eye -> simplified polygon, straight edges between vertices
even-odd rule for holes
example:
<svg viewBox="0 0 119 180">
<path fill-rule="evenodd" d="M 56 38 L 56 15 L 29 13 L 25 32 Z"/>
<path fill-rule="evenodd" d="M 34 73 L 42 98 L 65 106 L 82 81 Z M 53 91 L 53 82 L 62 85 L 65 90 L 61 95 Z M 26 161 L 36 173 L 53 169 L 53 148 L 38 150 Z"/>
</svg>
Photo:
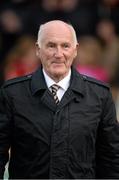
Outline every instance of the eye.
<svg viewBox="0 0 119 180">
<path fill-rule="evenodd" d="M 63 46 L 65 48 L 69 48 L 71 46 L 67 43 L 64 43 Z"/>
<path fill-rule="evenodd" d="M 55 43 L 48 43 L 47 47 L 50 48 L 54 48 L 55 47 Z"/>
</svg>

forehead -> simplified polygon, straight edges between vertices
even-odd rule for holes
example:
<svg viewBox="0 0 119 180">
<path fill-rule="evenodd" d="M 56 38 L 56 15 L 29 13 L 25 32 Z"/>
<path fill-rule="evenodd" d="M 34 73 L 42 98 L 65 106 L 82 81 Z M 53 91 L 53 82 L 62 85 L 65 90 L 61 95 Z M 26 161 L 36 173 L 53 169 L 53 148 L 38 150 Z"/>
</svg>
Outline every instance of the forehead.
<svg viewBox="0 0 119 180">
<path fill-rule="evenodd" d="M 48 41 L 54 42 L 58 42 L 56 41 L 61 42 L 67 42 L 72 43 L 73 41 L 73 34 L 71 30 L 68 26 L 60 24 L 61 25 L 57 24 L 53 25 L 55 24 L 44 27 L 44 29 L 42 31 L 42 38 L 41 38 L 43 42 L 50 42 Z"/>
</svg>

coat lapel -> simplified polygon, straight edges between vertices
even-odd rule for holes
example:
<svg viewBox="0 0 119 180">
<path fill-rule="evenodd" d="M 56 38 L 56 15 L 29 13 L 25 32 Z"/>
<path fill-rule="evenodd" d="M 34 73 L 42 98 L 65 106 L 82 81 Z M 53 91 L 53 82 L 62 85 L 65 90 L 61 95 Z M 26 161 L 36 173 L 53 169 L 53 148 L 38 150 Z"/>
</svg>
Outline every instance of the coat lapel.
<svg viewBox="0 0 119 180">
<path fill-rule="evenodd" d="M 47 107 L 53 111 L 55 111 L 57 107 L 60 109 L 67 105 L 70 101 L 75 100 L 77 101 L 75 102 L 79 102 L 81 98 L 85 95 L 85 85 L 83 77 L 74 69 L 72 67 L 71 74 L 71 81 L 70 86 L 66 92 L 65 93 L 63 97 L 58 106 L 55 103 L 52 95 L 48 89 L 46 84 L 45 79 L 43 75 L 42 69 L 41 68 L 33 74 L 31 81 L 31 91 L 33 96 L 40 95 L 38 94 L 42 93 L 41 99 L 42 103 L 46 105 Z"/>
<path fill-rule="evenodd" d="M 85 85 L 84 80 L 82 76 L 82 75 L 79 74 L 76 70 L 72 68 L 71 81 L 70 86 L 66 92 L 65 93 L 60 103 L 58 108 L 59 110 L 65 106 L 73 100 L 78 103 L 78 102 L 82 101 L 81 100 L 85 95 Z"/>
<path fill-rule="evenodd" d="M 46 84 L 44 76 L 42 70 L 42 68 L 38 69 L 35 73 L 33 73 L 31 81 L 31 91 L 33 96 L 38 96 L 38 98 L 40 97 L 41 102 L 47 106 L 47 107 L 53 111 L 55 111 L 56 107 L 56 104 L 55 103 L 52 95 L 48 89 Z"/>
</svg>

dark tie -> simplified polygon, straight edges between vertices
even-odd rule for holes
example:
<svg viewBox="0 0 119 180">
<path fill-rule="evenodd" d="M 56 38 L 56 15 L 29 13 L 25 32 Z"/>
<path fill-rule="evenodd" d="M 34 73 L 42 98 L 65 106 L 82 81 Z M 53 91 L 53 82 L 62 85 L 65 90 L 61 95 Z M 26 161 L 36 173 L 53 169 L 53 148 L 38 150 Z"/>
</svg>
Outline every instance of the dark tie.
<svg viewBox="0 0 119 180">
<path fill-rule="evenodd" d="M 61 86 L 56 85 L 58 84 L 54 84 L 50 87 L 51 93 L 52 93 L 56 104 L 60 103 L 59 102 L 58 95 L 57 97 L 57 92 L 60 87 Z"/>
</svg>

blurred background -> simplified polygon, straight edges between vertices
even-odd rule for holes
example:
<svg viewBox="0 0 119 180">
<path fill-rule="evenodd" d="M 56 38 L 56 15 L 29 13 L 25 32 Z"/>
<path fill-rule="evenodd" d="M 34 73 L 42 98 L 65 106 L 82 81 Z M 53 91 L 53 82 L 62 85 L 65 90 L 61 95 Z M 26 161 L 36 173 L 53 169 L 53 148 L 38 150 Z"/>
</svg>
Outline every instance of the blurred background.
<svg viewBox="0 0 119 180">
<path fill-rule="evenodd" d="M 65 21 L 73 25 L 76 31 L 79 43 L 79 50 L 78 55 L 73 64 L 78 71 L 83 74 L 88 75 L 95 78 L 105 82 L 109 83 L 117 110 L 117 116 L 119 120 L 119 79 L 119 0 L 1 0 L 0 3 L 0 86 L 7 80 L 13 78 L 25 75 L 30 73 L 36 70 L 40 64 L 40 62 L 37 58 L 35 54 L 35 44 L 39 27 L 41 24 L 51 20 L 57 19 Z"/>
<path fill-rule="evenodd" d="M 79 50 L 78 55 L 74 62 L 74 65 L 79 72 L 83 74 L 88 75 L 95 78 L 110 84 L 111 89 L 118 113 L 119 95 L 119 0 L 1 0 L 0 3 L 0 86 L 7 80 L 13 78 L 27 74 L 28 74 L 36 70 L 40 64 L 40 62 L 37 58 L 35 54 L 35 44 L 37 37 L 38 30 L 40 25 L 50 20 L 59 19 L 67 22 L 73 25 L 76 31 L 79 43 Z"/>
<path fill-rule="evenodd" d="M 51 20 L 57 19 L 65 21 L 73 25 L 76 31 L 79 43 L 79 50 L 78 55 L 74 62 L 74 65 L 79 72 L 90 76 L 110 84 L 113 96 L 118 112 L 119 96 L 119 0 L 1 0 L 0 3 L 0 87 L 3 83 L 3 82 L 9 79 L 31 73 L 36 70 L 40 63 L 35 54 L 35 44 L 39 27 L 41 24 Z"/>
<path fill-rule="evenodd" d="M 0 86 L 7 80 L 13 78 L 25 75 L 30 73 L 36 70 L 40 64 L 40 62 L 37 58 L 35 54 L 35 44 L 37 37 L 38 30 L 40 25 L 50 20 L 59 19 L 67 22 L 73 25 L 76 31 L 78 39 L 79 45 L 79 50 L 78 55 L 73 64 L 77 70 L 81 73 L 95 78 L 107 83 L 110 85 L 117 112 L 117 118 L 119 121 L 119 0 L 0 0 Z M 7 178 L 7 174 L 5 174 L 5 178 Z"/>
</svg>

